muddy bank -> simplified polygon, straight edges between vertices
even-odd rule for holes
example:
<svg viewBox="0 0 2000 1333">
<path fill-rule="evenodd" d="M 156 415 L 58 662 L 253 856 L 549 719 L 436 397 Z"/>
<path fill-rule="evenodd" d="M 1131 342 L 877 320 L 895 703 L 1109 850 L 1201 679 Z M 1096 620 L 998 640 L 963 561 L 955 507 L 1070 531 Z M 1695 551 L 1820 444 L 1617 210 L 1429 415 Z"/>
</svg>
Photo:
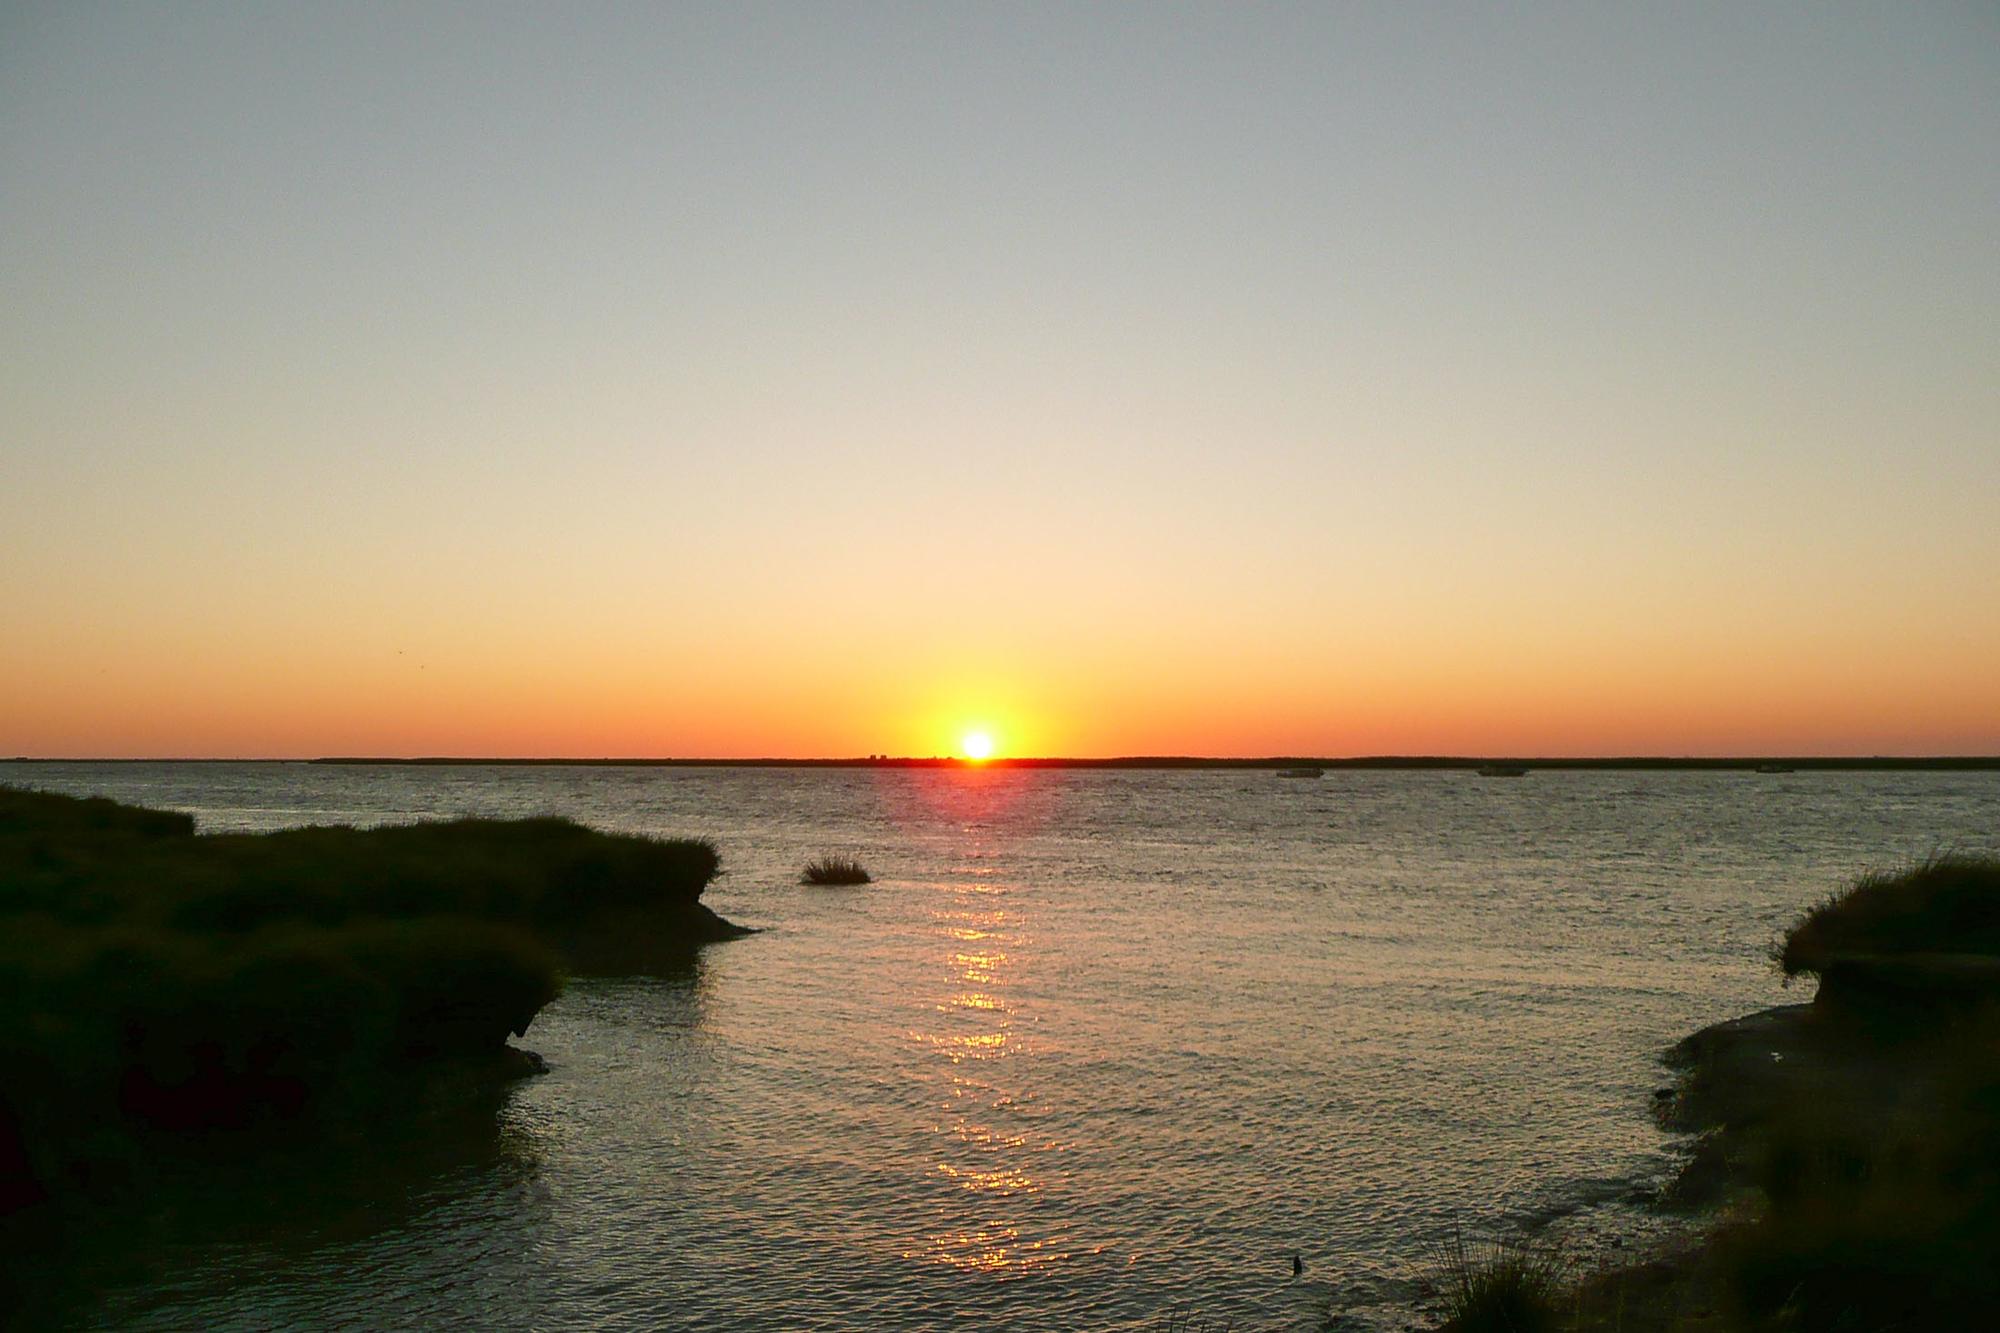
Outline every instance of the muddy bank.
<svg viewBox="0 0 2000 1333">
<path fill-rule="evenodd" d="M 1703 1028 L 1665 1052 L 1679 1079 L 1655 1095 L 1653 1112 L 1666 1129 L 1689 1136 L 1687 1160 L 1655 1206 L 1689 1220 L 1682 1237 L 1633 1263 L 1592 1275 L 1577 1285 L 1559 1326 L 1580 1330 L 1791 1330 L 1971 1326 L 1946 1323 L 1990 1299 L 1996 1165 L 2000 1105 L 1992 1010 L 1966 1011 L 1958 987 L 1923 1023 L 1869 1021 L 1838 988 L 1812 1003 L 1783 1005 Z"/>
</svg>

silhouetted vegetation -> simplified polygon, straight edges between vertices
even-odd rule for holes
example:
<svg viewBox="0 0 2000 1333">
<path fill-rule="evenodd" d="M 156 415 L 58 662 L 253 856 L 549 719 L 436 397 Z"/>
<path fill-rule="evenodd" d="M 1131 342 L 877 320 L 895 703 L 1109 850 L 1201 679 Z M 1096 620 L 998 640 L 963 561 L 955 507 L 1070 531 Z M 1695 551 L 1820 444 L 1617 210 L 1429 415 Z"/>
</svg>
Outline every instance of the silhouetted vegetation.
<svg viewBox="0 0 2000 1333">
<path fill-rule="evenodd" d="M 197 835 L 188 816 L 0 787 L 0 1083 L 0 1214 L 44 1198 L 114 1194 L 163 1136 L 187 1142 L 270 1126 L 382 1099 L 379 1089 L 443 1058 L 508 1064 L 505 1047 L 559 991 L 564 972 L 624 970 L 631 964 L 685 958 L 699 942 L 739 933 L 697 901 L 718 863 L 711 844 L 600 834 L 562 819 L 470 820 L 377 829 L 309 828 L 264 835 Z"/>
<path fill-rule="evenodd" d="M 1773 951 L 1773 959 L 1788 978 L 1811 974 L 1819 979 L 1818 1006 L 1878 1026 L 1920 1028 L 1949 1017 L 1959 1019 L 1991 1006 L 2000 998 L 2000 860 L 1954 855 L 1933 858 L 1899 873 L 1870 875 L 1844 893 L 1833 895 L 1803 915 Z"/>
<path fill-rule="evenodd" d="M 1823 975 L 1843 957 L 1928 953 L 2000 957 L 2000 860 L 1950 854 L 1933 858 L 1899 873 L 1870 875 L 1845 892 L 1832 895 L 1802 916 L 1782 941 L 1775 958 L 1787 976 Z"/>
<path fill-rule="evenodd" d="M 1946 855 L 1897 872 L 1871 875 L 1807 911 L 1772 952 L 1786 976 L 1817 976 L 1821 986 L 1816 1001 L 1709 1028 L 1681 1046 L 1689 1066 L 1669 1122 L 1707 1132 L 1694 1162 L 1710 1188 L 1736 1191 L 1735 1218 L 1680 1265 L 1686 1284 L 1714 1291 L 1732 1330 L 1958 1329 L 1989 1326 L 2000 1298 L 2000 1045 L 2000 861 Z M 1632 1330 L 1679 1326 L 1647 1317 L 1622 1325 Z"/>
<path fill-rule="evenodd" d="M 1766 1206 L 1754 1224 L 1730 1233 L 1722 1247 L 1748 1322 L 1761 1326 L 1816 1329 L 1981 1327 L 2000 1300 L 2000 1136 L 2000 860 L 1942 855 L 1896 873 L 1871 875 L 1805 913 L 1773 953 L 1786 976 L 1817 975 L 1821 991 L 1807 1020 L 1823 1067 L 1778 1079 L 1760 1104 L 1733 1107 L 1731 1133 Z"/>
<path fill-rule="evenodd" d="M 833 856 L 825 856 L 809 862 L 802 871 L 801 882 L 808 885 L 823 886 L 845 886 L 866 884 L 872 882 L 871 874 L 855 859 Z"/>
<path fill-rule="evenodd" d="M 1445 1319 L 1440 1328 L 1456 1333 L 1540 1333 L 1557 1327 L 1560 1300 L 1570 1275 L 1558 1250 L 1519 1242 L 1468 1243 L 1457 1229 L 1433 1253 L 1428 1283 L 1441 1300 Z"/>
<path fill-rule="evenodd" d="M 1660 1110 L 1667 1126 L 1704 1135 L 1682 1178 L 1667 1193 L 1672 1207 L 1721 1202 L 1727 1208 L 1701 1244 L 1590 1278 L 1564 1294 L 1562 1273 L 1528 1252 L 1467 1254 L 1461 1244 L 1441 1257 L 1449 1329 L 1566 1329 L 1639 1333 L 1697 1328 L 1743 1333 L 1984 1328 L 2000 1304 L 2000 1069 L 2000 860 L 1944 855 L 1896 872 L 1871 875 L 1809 909 L 1771 952 L 1786 975 L 1820 978 L 1816 1000 L 1714 1025 L 1682 1042 L 1669 1057 L 1687 1070 Z"/>
</svg>

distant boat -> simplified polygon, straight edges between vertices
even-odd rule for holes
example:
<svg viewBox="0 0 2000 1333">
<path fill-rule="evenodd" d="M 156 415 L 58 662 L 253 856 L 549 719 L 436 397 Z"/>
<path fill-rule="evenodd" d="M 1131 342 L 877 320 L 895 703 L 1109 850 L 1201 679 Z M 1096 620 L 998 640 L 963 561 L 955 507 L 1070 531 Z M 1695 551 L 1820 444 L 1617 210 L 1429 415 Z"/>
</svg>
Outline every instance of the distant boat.
<svg viewBox="0 0 2000 1333">
<path fill-rule="evenodd" d="M 1528 769 L 1522 766 L 1502 765 L 1495 764 L 1481 766 L 1477 771 L 1478 776 L 1485 777 L 1520 777 L 1527 775 Z"/>
<path fill-rule="evenodd" d="M 1794 767 L 1788 765 L 1773 763 L 1756 764 L 1755 772 L 1761 774 L 1787 774 L 1795 772 Z"/>
<path fill-rule="evenodd" d="M 1317 779 L 1323 777 L 1323 769 L 1316 767 L 1297 767 L 1278 770 L 1278 776 L 1283 778 L 1306 779 Z"/>
</svg>

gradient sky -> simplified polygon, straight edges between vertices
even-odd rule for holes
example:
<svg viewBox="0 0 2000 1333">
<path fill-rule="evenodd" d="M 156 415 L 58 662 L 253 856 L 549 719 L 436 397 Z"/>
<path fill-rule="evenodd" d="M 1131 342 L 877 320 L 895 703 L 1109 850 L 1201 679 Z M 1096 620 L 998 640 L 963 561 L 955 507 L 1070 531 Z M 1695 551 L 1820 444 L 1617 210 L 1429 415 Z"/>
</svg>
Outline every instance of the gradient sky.
<svg viewBox="0 0 2000 1333">
<path fill-rule="evenodd" d="M 766 754 L 946 753 L 979 722 L 1012 754 L 2000 752 L 2000 10 L 1991 5 L 1146 5 L 8 5 L 0 11 L 0 755 Z"/>
</svg>

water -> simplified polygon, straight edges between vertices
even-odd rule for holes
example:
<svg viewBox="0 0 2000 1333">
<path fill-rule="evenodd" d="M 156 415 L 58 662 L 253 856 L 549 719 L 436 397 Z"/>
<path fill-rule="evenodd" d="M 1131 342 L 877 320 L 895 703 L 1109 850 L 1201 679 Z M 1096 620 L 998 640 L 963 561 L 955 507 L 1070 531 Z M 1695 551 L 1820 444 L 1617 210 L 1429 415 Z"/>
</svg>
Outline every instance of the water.
<svg viewBox="0 0 2000 1333">
<path fill-rule="evenodd" d="M 225 1226 L 156 1220 L 144 1244 L 73 1278 L 89 1291 L 77 1321 L 115 1327 L 415 1326 L 685 1328 L 1150 1328 L 1176 1304 L 1245 1328 L 1308 1329 L 1340 1310 L 1360 1329 L 1401 1327 L 1424 1249 L 1447 1230 L 1553 1226 L 1585 1253 L 1648 1227 L 1631 1194 L 1671 1168 L 1672 1146 L 1646 1115 L 1661 1048 L 1698 1026 L 1786 999 L 1762 951 L 1803 905 L 1860 872 L 1942 849 L 2000 851 L 2000 773 L 1542 773 L 1507 781 L 1456 773 L 1331 773 L 1316 783 L 1259 773 L 455 768 L 0 764 L 1 780 L 187 809 L 209 830 L 560 811 L 609 829 L 714 836 L 727 866 L 707 901 L 762 934 L 710 948 L 691 978 L 576 982 L 526 1036 L 554 1072 L 515 1086 L 483 1140 L 440 1152 L 384 1140 L 376 1151 Z M 798 888 L 797 868 L 821 852 L 855 853 L 880 879 L 862 890 Z"/>
</svg>

